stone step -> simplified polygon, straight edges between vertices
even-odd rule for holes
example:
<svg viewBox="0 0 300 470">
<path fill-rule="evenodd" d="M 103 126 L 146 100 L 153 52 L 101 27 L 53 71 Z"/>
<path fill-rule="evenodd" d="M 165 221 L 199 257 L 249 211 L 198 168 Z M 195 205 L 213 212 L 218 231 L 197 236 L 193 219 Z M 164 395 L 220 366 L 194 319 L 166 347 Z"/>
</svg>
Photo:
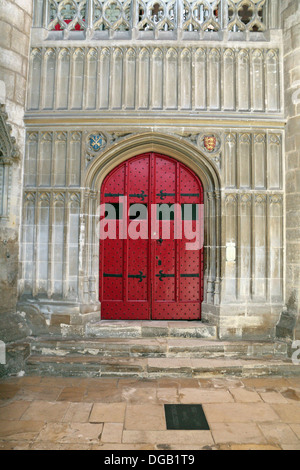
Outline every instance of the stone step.
<svg viewBox="0 0 300 470">
<path fill-rule="evenodd" d="M 87 323 L 85 330 L 85 335 L 90 338 L 139 338 L 151 337 L 155 338 L 160 337 L 185 337 L 209 339 L 217 338 L 217 327 L 200 322 L 194 321 L 113 321 L 104 320 L 100 321 Z"/>
<path fill-rule="evenodd" d="M 285 376 L 300 376 L 300 365 L 294 365 L 290 359 L 266 359 L 262 360 L 254 359 L 217 358 L 213 359 L 185 358 L 137 358 L 78 356 L 57 357 L 51 356 L 31 355 L 27 360 L 25 372 L 29 375 L 41 375 L 89 377 L 129 377 L 148 378 L 171 377 L 191 377 L 200 378 L 232 376 L 241 377 Z"/>
<path fill-rule="evenodd" d="M 31 345 L 31 353 L 35 355 L 61 357 L 66 357 L 72 355 L 82 356 L 119 357 L 165 357 L 210 358 L 208 359 L 225 357 L 230 358 L 283 358 L 287 357 L 287 344 L 278 341 L 270 342 L 249 342 L 245 341 L 235 342 L 230 342 L 197 338 L 166 337 L 150 338 L 89 338 L 78 340 L 37 338 L 32 340 Z"/>
</svg>

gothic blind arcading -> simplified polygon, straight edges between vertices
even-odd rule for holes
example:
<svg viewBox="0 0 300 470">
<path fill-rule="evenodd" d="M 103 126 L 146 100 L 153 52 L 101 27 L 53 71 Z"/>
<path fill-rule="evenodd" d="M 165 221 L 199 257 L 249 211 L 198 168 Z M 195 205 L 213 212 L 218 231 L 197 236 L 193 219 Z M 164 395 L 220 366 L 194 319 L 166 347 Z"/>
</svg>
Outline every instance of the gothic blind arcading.
<svg viewBox="0 0 300 470">
<path fill-rule="evenodd" d="M 33 48 L 30 57 L 30 81 L 28 89 L 28 109 L 35 112 L 39 110 L 79 110 L 84 109 L 90 112 L 97 110 L 119 110 L 129 112 L 139 110 L 173 112 L 177 110 L 187 113 L 192 110 L 202 112 L 210 111 L 217 112 L 227 111 L 248 113 L 278 113 L 282 110 L 280 75 L 280 50 L 267 48 L 209 47 L 202 45 L 186 47 L 174 45 L 144 46 L 104 46 L 100 47 L 63 47 Z"/>
</svg>

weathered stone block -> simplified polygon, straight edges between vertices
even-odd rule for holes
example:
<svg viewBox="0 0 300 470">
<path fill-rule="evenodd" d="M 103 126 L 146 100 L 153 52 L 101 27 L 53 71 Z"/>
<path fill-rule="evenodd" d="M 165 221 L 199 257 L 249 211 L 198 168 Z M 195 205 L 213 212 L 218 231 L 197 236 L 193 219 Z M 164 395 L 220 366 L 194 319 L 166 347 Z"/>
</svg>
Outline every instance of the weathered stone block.
<svg viewBox="0 0 300 470">
<path fill-rule="evenodd" d="M 49 329 L 46 321 L 46 317 L 41 313 L 39 311 L 35 306 L 28 303 L 18 303 L 17 308 L 20 313 L 25 320 L 27 325 L 31 332 L 31 335 L 37 336 L 44 335 L 49 333 Z"/>
<path fill-rule="evenodd" d="M 0 366 L 0 377 L 4 377 L 8 375 L 14 375 L 19 373 L 25 369 L 25 363 L 30 354 L 30 347 L 29 343 L 26 342 L 22 343 L 12 343 L 6 346 L 6 364 Z"/>
<path fill-rule="evenodd" d="M 9 49 L 11 44 L 11 33 L 12 27 L 8 24 L 2 21 L 0 21 L 0 28 L 1 32 L 0 41 L 0 47 L 1 47 Z"/>
<path fill-rule="evenodd" d="M 33 1 L 23 0 L 14 0 L 16 5 L 17 5 L 24 10 L 25 13 L 31 15 L 33 10 Z"/>
<path fill-rule="evenodd" d="M 295 264 L 300 265 L 300 251 L 298 245 L 299 244 L 294 243 L 287 246 L 287 263 Z"/>
<path fill-rule="evenodd" d="M 296 25 L 293 25 L 290 31 L 291 31 L 291 47 L 294 49 L 300 48 L 300 39 L 299 28 L 299 24 L 294 24 Z"/>
<path fill-rule="evenodd" d="M 26 98 L 26 79 L 21 76 L 18 74 L 16 74 L 15 91 L 15 101 L 21 105 L 23 105 L 24 106 Z"/>
<path fill-rule="evenodd" d="M 287 242 L 290 243 L 295 243 L 300 242 L 300 228 L 298 225 L 298 228 L 288 229 L 287 228 L 286 234 Z M 299 219 L 300 217 L 300 210 L 299 212 Z"/>
<path fill-rule="evenodd" d="M 286 197 L 286 205 L 287 211 L 294 210 L 298 210 L 300 206 L 300 194 L 298 193 L 294 193 L 296 194 L 288 194 Z"/>
<path fill-rule="evenodd" d="M 155 337 L 168 336 L 169 332 L 168 323 L 166 322 L 153 322 L 153 324 L 142 325 L 141 334 L 144 337 Z"/>
<path fill-rule="evenodd" d="M 283 21 L 285 21 L 289 19 L 295 15 L 298 7 L 297 0 L 292 0 L 294 1 L 291 1 L 287 4 L 283 4 L 284 8 L 283 12 L 282 13 Z"/>
<path fill-rule="evenodd" d="M 293 151 L 287 155 L 287 170 L 293 170 L 297 168 L 299 168 L 300 157 L 298 152 L 297 151 Z"/>
<path fill-rule="evenodd" d="M 25 14 L 23 10 L 19 8 L 16 4 L 8 0 L 2 0 L 0 10 L 0 15 L 3 20 L 4 21 L 8 23 L 22 31 L 24 26 L 24 20 Z"/>
<path fill-rule="evenodd" d="M 22 339 L 31 334 L 31 331 L 28 326 L 26 322 L 25 317 L 21 313 L 13 312 L 9 312 L 5 313 L 0 313 L 0 338 L 4 343 L 8 343 Z"/>
<path fill-rule="evenodd" d="M 17 53 L 10 50 L 3 49 L 1 50 L 0 61 L 0 66 L 4 68 L 18 73 L 22 75 L 23 73 L 23 61 L 21 56 Z"/>
<path fill-rule="evenodd" d="M 299 81 L 300 79 L 300 66 L 296 67 L 293 70 L 292 69 L 290 74 L 291 80 L 292 85 L 295 81 Z"/>
<path fill-rule="evenodd" d="M 52 314 L 51 317 L 51 326 L 57 326 L 62 324 L 66 324 L 69 325 L 70 323 L 70 315 L 66 315 L 62 314 L 61 315 L 57 314 Z"/>
<path fill-rule="evenodd" d="M 26 59 L 28 55 L 29 43 L 29 37 L 21 32 L 14 30 L 12 36 L 11 45 L 11 49 L 16 52 L 26 57 Z"/>
</svg>

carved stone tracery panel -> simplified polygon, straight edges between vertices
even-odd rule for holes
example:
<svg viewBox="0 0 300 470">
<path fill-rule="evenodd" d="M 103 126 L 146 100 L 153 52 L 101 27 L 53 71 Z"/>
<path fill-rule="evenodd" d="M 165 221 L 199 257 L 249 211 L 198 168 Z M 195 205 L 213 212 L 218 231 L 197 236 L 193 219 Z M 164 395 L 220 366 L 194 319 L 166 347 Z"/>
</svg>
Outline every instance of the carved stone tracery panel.
<svg viewBox="0 0 300 470">
<path fill-rule="evenodd" d="M 118 32 L 136 30 L 145 33 L 149 31 L 173 31 L 180 30 L 190 33 L 202 31 L 207 32 L 216 32 L 223 30 L 234 33 L 246 31 L 253 32 L 263 32 L 267 29 L 268 19 L 268 0 L 171 0 L 167 1 L 157 0 L 46 0 L 46 10 L 45 25 L 49 31 L 83 31 L 89 29 L 93 31 L 107 31 Z"/>
</svg>

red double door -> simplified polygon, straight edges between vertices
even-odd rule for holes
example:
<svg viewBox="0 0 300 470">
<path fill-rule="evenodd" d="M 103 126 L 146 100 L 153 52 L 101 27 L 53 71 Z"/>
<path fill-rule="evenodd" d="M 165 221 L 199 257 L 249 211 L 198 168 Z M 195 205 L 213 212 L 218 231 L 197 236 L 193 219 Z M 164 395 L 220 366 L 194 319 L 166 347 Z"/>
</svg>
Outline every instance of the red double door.
<svg viewBox="0 0 300 470">
<path fill-rule="evenodd" d="M 174 159 L 154 153 L 148 153 L 133 158 L 120 165 L 110 173 L 103 183 L 101 192 L 100 243 L 100 295 L 102 319 L 129 320 L 199 320 L 201 316 L 201 304 L 203 297 L 203 190 L 201 182 L 191 170 Z"/>
</svg>

